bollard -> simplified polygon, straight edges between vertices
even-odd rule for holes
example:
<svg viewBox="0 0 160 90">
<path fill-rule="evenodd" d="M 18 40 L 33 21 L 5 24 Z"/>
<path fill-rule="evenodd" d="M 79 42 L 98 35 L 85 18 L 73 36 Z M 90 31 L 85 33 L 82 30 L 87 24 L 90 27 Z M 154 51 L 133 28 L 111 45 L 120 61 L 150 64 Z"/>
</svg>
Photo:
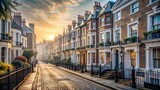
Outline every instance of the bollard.
<svg viewBox="0 0 160 90">
<path fill-rule="evenodd" d="M 101 65 L 100 63 L 99 70 L 99 76 L 98 76 L 100 79 L 101 75 Z"/>
<path fill-rule="evenodd" d="M 10 90 L 10 71 L 9 66 L 7 70 L 8 74 L 8 90 Z"/>
<path fill-rule="evenodd" d="M 136 84 L 135 75 L 135 69 L 133 65 L 132 74 L 132 87 L 135 88 L 136 88 Z"/>
</svg>

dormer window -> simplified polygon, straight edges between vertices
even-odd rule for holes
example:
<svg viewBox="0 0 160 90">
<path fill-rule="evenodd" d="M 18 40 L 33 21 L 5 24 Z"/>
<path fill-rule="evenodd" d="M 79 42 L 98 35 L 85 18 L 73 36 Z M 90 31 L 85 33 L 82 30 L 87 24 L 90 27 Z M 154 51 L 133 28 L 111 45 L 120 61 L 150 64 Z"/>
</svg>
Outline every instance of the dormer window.
<svg viewBox="0 0 160 90">
<path fill-rule="evenodd" d="M 137 2 L 133 4 L 130 6 L 130 12 L 131 14 L 135 13 L 139 11 L 139 2 Z"/>
<path fill-rule="evenodd" d="M 115 13 L 114 16 L 115 22 L 120 20 L 121 18 L 121 11 L 119 11 Z"/>
</svg>

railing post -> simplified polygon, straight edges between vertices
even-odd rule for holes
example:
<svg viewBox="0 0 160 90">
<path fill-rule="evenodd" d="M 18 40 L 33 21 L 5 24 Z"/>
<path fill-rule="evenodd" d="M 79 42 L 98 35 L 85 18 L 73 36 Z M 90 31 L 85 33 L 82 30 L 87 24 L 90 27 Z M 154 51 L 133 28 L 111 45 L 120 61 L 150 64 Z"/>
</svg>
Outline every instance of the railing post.
<svg viewBox="0 0 160 90">
<path fill-rule="evenodd" d="M 8 90 L 10 90 L 10 71 L 9 66 L 7 70 L 8 74 Z"/>
<path fill-rule="evenodd" d="M 136 88 L 136 84 L 135 75 L 135 69 L 133 65 L 132 74 L 132 87 L 135 88 Z"/>
<path fill-rule="evenodd" d="M 16 66 L 16 85 L 18 90 L 18 81 L 19 83 L 18 76 L 18 66 Z"/>
<path fill-rule="evenodd" d="M 93 74 L 93 64 L 91 62 L 91 77 Z"/>
<path fill-rule="evenodd" d="M 115 83 L 118 83 L 118 70 L 116 69 L 118 69 L 116 65 L 115 70 Z"/>
<path fill-rule="evenodd" d="M 101 75 L 101 65 L 100 63 L 99 70 L 99 76 L 98 76 L 100 79 Z"/>
</svg>

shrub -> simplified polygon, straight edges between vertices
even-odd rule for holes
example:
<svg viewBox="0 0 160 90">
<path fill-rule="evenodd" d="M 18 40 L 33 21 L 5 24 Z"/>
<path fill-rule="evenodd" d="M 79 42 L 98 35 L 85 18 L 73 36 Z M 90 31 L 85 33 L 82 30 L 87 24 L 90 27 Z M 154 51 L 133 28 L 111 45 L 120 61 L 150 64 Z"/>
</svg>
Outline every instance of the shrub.
<svg viewBox="0 0 160 90">
<path fill-rule="evenodd" d="M 12 63 L 12 65 L 16 67 L 17 66 L 18 67 L 22 67 L 24 64 L 25 63 L 19 60 L 13 60 Z"/>
<path fill-rule="evenodd" d="M 0 62 L 0 75 L 7 73 L 8 68 L 9 68 L 11 72 L 13 70 L 13 66 L 7 63 Z"/>
<path fill-rule="evenodd" d="M 31 57 L 35 54 L 34 51 L 35 50 L 27 49 L 25 50 L 24 51 L 22 56 L 24 56 L 28 59 L 26 60 L 30 60 L 27 62 L 30 62 Z"/>
<path fill-rule="evenodd" d="M 19 56 L 14 59 L 15 60 L 19 60 L 23 62 L 27 62 L 27 58 L 23 56 Z"/>
</svg>

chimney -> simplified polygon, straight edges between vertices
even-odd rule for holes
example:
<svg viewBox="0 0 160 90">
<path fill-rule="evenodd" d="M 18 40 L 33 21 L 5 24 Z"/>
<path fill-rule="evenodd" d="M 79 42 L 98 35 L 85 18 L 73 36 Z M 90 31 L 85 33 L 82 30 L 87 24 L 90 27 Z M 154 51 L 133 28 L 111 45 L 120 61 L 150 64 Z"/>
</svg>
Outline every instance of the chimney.
<svg viewBox="0 0 160 90">
<path fill-rule="evenodd" d="M 21 18 L 21 13 L 14 13 L 14 18 L 13 19 L 17 25 L 20 25 L 18 26 L 22 27 L 22 18 L 21 20 L 22 16 Z"/>
<path fill-rule="evenodd" d="M 74 29 L 76 25 L 76 21 L 74 20 L 72 20 L 72 25 Z"/>
<path fill-rule="evenodd" d="M 81 23 L 84 18 L 84 16 L 82 15 L 78 15 L 78 19 L 77 17 L 78 23 Z"/>
<path fill-rule="evenodd" d="M 25 27 L 26 26 L 26 22 L 25 19 L 22 19 L 22 27 Z"/>
<path fill-rule="evenodd" d="M 85 11 L 85 19 L 86 21 L 91 13 L 90 11 Z"/>
<path fill-rule="evenodd" d="M 95 11 L 100 11 L 102 7 L 101 8 L 100 2 L 95 2 L 95 4 L 93 8 L 95 13 Z"/>
<path fill-rule="evenodd" d="M 33 23 L 29 23 L 29 27 L 33 32 L 34 30 L 34 24 Z"/>
</svg>

